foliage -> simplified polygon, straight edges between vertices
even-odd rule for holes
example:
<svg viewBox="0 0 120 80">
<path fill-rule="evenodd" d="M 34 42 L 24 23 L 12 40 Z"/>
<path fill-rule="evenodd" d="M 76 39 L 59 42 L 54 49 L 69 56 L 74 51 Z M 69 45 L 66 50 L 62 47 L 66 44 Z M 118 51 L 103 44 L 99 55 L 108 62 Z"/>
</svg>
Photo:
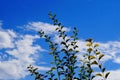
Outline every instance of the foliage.
<svg viewBox="0 0 120 80">
<path fill-rule="evenodd" d="M 93 42 L 93 38 L 92 40 L 91 38 L 86 40 L 87 45 L 86 43 L 87 49 L 85 54 L 83 54 L 83 55 L 84 59 L 80 59 L 78 62 L 77 54 L 82 54 L 78 50 L 79 48 L 77 44 L 78 40 L 78 31 L 75 27 L 73 30 L 73 34 L 72 36 L 68 36 L 65 30 L 64 31 L 64 26 L 56 19 L 56 15 L 49 13 L 49 15 L 50 19 L 54 22 L 52 23 L 57 26 L 56 29 L 56 31 L 58 35 L 61 40 L 60 45 L 57 43 L 53 42 L 52 38 L 49 35 L 45 34 L 45 32 L 41 30 L 39 31 L 40 37 L 44 38 L 45 40 L 49 45 L 50 50 L 49 54 L 53 57 L 53 62 L 50 63 L 53 65 L 50 70 L 45 73 L 47 74 L 42 74 L 37 71 L 38 68 L 34 68 L 34 67 L 30 65 L 28 68 L 29 72 L 30 70 L 31 75 L 33 75 L 35 76 L 35 80 L 68 80 L 92 80 L 96 77 L 98 77 L 98 76 L 102 78 L 102 80 L 106 80 L 110 72 L 107 72 L 106 74 L 106 69 L 103 65 L 101 61 L 101 59 L 105 56 L 96 48 L 100 45 L 98 44 Z M 96 67 L 100 70 L 98 71 L 93 70 L 95 69 L 94 66 L 98 66 Z M 59 47 L 62 46 L 61 48 Z"/>
</svg>

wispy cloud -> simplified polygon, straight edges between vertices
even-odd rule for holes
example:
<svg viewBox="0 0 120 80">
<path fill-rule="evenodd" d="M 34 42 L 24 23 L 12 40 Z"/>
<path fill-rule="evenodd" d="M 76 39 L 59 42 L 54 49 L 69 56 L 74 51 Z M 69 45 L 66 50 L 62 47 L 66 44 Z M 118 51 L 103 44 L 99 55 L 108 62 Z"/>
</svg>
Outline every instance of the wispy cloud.
<svg viewBox="0 0 120 80">
<path fill-rule="evenodd" d="M 1 50 L 0 57 L 0 79 L 19 79 L 24 77 L 28 74 L 27 70 L 27 66 L 31 64 L 32 64 L 36 66 L 35 64 L 36 56 L 38 52 L 45 51 L 40 45 L 34 44 L 35 40 L 39 38 L 39 36 L 37 35 L 33 35 L 27 34 L 23 35 L 15 32 L 12 30 L 6 29 L 8 30 L 1 29 L 0 32 L 0 52 Z M 42 66 L 38 66 L 39 70 L 47 70 L 50 68 L 48 67 Z"/>
<path fill-rule="evenodd" d="M 118 70 L 111 70 L 107 72 L 110 72 L 109 76 L 108 76 L 107 80 L 119 80 L 120 78 L 120 76 L 118 74 L 120 73 L 120 69 L 116 69 Z M 104 80 L 102 78 L 97 76 L 98 77 L 96 77 L 92 80 Z"/>
<path fill-rule="evenodd" d="M 116 69 L 118 70 L 112 70 L 110 71 L 110 75 L 108 76 L 108 80 L 120 80 L 120 75 L 119 77 L 120 71 L 120 69 Z"/>
<path fill-rule="evenodd" d="M 101 52 L 101 53 L 105 54 L 104 58 L 101 60 L 105 62 L 111 60 L 112 60 L 111 64 L 112 66 L 112 63 L 116 63 L 120 64 L 120 41 L 110 41 L 106 42 L 94 42 L 97 43 L 100 45 L 98 48 Z M 78 59 L 84 58 L 82 56 L 82 52 L 83 54 L 86 53 L 86 47 L 87 49 L 86 44 L 87 43 L 83 40 L 78 40 L 77 43 L 79 47 L 78 49 L 80 52 L 78 55 Z M 120 69 L 116 70 L 112 70 L 112 69 L 109 71 L 107 71 L 111 73 L 110 74 L 107 80 L 119 80 L 120 78 L 120 77 L 115 75 L 118 75 L 120 73 Z M 52 34 L 55 35 L 53 39 L 54 39 L 54 42 L 59 43 L 63 40 L 57 36 L 59 35 Z M 101 78 L 98 78 L 98 77 L 93 80 L 101 80 Z M 60 48 L 62 47 L 61 45 Z"/>
<path fill-rule="evenodd" d="M 110 41 L 106 42 L 94 42 L 97 43 L 100 45 L 98 48 L 101 52 L 101 53 L 105 54 L 105 57 L 101 60 L 105 62 L 111 60 L 112 60 L 113 63 L 117 63 L 120 64 L 120 41 Z M 44 31 L 48 34 L 50 34 L 55 35 L 54 37 L 54 41 L 58 43 L 60 43 L 61 39 L 58 37 L 59 36 L 54 34 L 54 31 L 56 26 L 51 25 L 51 24 L 39 22 L 33 22 L 35 23 L 30 23 L 29 25 L 29 29 L 34 29 L 32 30 L 38 31 L 42 29 Z M 78 49 L 80 52 L 80 54 L 78 54 L 78 58 L 81 58 L 82 55 L 81 54 L 86 52 L 86 42 L 83 40 L 78 40 L 78 43 L 77 43 L 79 47 Z M 120 71 L 118 70 L 114 71 L 113 69 L 113 72 L 111 68 L 111 72 L 110 70 L 111 73 L 110 76 L 108 80 L 119 80 L 120 77 L 118 76 L 119 77 L 115 77 L 114 73 L 115 74 L 117 75 Z M 70 29 L 65 27 L 66 31 L 70 31 L 68 30 Z M 52 27 L 54 28 L 51 28 Z"/>
<path fill-rule="evenodd" d="M 103 61 L 107 61 L 111 59 L 112 61 L 119 64 L 120 62 L 120 41 L 110 41 L 106 42 L 102 43 L 104 42 L 94 42 L 97 43 L 100 45 L 98 48 L 99 49 L 101 53 L 105 54 L 105 57 L 101 60 Z M 82 53 L 85 53 L 86 49 L 86 45 L 85 47 L 86 43 L 86 42 L 82 40 L 79 40 L 78 43 L 79 47 L 79 51 Z"/>
<path fill-rule="evenodd" d="M 55 30 L 57 26 L 52 25 L 52 24 L 41 22 L 30 22 L 32 23 L 28 23 L 28 25 L 25 25 L 27 29 L 37 31 L 43 30 L 46 34 L 51 34 L 55 33 Z M 65 31 L 69 31 L 71 29 L 68 28 L 64 28 Z"/>
<path fill-rule="evenodd" d="M 13 40 L 13 39 L 16 35 L 13 31 L 9 30 L 3 31 L 4 30 L 0 30 L 0 49 L 5 48 L 13 48 L 14 47 Z"/>
<path fill-rule="evenodd" d="M 94 42 L 97 43 L 100 45 L 98 48 L 99 49 L 101 53 L 105 54 L 105 57 L 101 60 L 103 61 L 107 61 L 111 59 L 114 63 L 118 63 L 119 65 L 120 61 L 120 41 L 110 41 L 106 42 Z M 78 39 L 77 44 L 79 47 L 78 49 L 80 52 L 78 55 L 79 58 L 82 58 L 82 54 L 86 53 L 87 47 L 86 46 L 86 42 L 83 40 L 79 40 Z M 56 35 L 54 38 L 54 40 L 56 43 L 60 43 L 61 39 Z"/>
<path fill-rule="evenodd" d="M 24 77 L 28 74 L 26 70 L 26 67 L 30 64 L 35 64 L 36 61 L 35 56 L 40 51 L 46 51 L 39 45 L 34 43 L 36 39 L 40 38 L 39 37 L 38 35 L 28 34 L 23 34 L 25 35 L 16 32 L 13 30 L 6 29 L 8 30 L 6 30 L 2 29 L 2 23 L 0 23 L 1 24 L 0 35 L 0 51 L 1 49 L 0 58 L 0 79 L 18 79 Z M 120 64 L 120 41 L 110 41 L 106 42 L 95 42 L 100 44 L 99 50 L 104 54 L 105 54 L 105 56 L 103 60 L 106 61 L 111 60 L 115 63 L 116 63 Z M 56 26 L 54 26 L 50 24 L 42 22 L 31 22 L 33 23 L 28 23 L 27 25 L 23 26 L 28 30 L 38 31 L 42 29 L 46 33 L 52 35 L 55 35 L 53 39 L 54 39 L 55 42 L 59 43 L 61 39 L 56 35 L 54 34 Z M 78 54 L 78 58 L 81 58 L 81 53 L 85 53 L 86 51 L 86 42 L 83 40 L 79 40 L 77 44 L 78 44 L 79 48 L 78 49 L 80 52 L 80 54 Z M 120 72 L 120 70 L 115 70 L 117 71 L 111 71 L 110 78 L 109 80 L 119 80 L 119 75 L 118 78 L 113 76 L 115 75 L 113 74 L 117 74 L 116 75 Z M 40 70 L 47 70 L 50 68 L 48 67 L 47 67 L 35 65 L 35 66 L 39 67 Z M 64 29 L 67 31 L 71 30 L 70 29 L 65 27 Z"/>
</svg>

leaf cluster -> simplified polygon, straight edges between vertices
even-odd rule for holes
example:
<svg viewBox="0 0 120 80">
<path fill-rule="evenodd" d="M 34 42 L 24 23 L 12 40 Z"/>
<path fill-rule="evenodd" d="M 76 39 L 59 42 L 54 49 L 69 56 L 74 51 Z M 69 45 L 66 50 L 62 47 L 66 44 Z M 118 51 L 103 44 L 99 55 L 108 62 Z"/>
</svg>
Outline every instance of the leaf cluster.
<svg viewBox="0 0 120 80">
<path fill-rule="evenodd" d="M 79 52 L 79 47 L 77 43 L 78 43 L 78 32 L 77 28 L 74 28 L 73 31 L 73 35 L 69 36 L 66 32 L 63 25 L 57 20 L 56 15 L 49 13 L 49 16 L 51 20 L 52 20 L 54 25 L 57 26 L 55 31 L 56 31 L 58 35 L 61 40 L 59 44 L 53 41 L 53 39 L 42 30 L 39 31 L 40 37 L 44 38 L 45 40 L 49 45 L 50 52 L 49 53 L 53 58 L 53 62 L 52 60 L 51 65 L 53 65 L 49 71 L 47 71 L 44 75 L 37 72 L 37 69 L 39 68 L 34 68 L 34 67 L 30 65 L 28 68 L 31 74 L 35 76 L 35 80 L 46 80 L 44 79 L 51 80 L 75 80 L 73 79 L 80 80 L 92 80 L 96 77 L 98 76 L 102 78 L 104 80 L 106 80 L 110 72 L 107 72 L 106 74 L 106 69 L 103 65 L 101 61 L 101 59 L 105 56 L 96 48 L 100 45 L 98 44 L 94 44 L 93 39 L 90 38 L 86 40 L 87 45 L 86 43 L 87 48 L 86 50 L 86 54 L 83 55 L 84 59 L 82 61 L 80 58 L 80 63 L 78 66 L 78 61 L 77 54 L 81 54 Z M 97 74 L 95 70 L 94 70 L 94 66 L 97 66 L 99 68 L 99 72 Z M 59 47 L 62 46 L 61 48 Z"/>
</svg>

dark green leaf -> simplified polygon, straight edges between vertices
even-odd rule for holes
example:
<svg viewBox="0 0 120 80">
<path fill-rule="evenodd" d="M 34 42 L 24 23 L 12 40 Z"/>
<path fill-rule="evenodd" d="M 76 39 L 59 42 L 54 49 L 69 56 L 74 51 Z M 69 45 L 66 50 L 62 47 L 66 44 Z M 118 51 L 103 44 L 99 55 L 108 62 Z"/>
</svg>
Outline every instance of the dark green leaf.
<svg viewBox="0 0 120 80">
<path fill-rule="evenodd" d="M 103 67 L 102 72 L 105 72 L 105 68 L 104 69 Z"/>
<path fill-rule="evenodd" d="M 99 73 L 95 75 L 98 76 L 102 77 L 102 75 L 103 74 Z"/>
<path fill-rule="evenodd" d="M 97 65 L 99 64 L 95 61 L 94 60 L 91 64 L 91 65 L 95 64 L 93 65 Z"/>
<path fill-rule="evenodd" d="M 110 73 L 111 72 L 107 72 L 105 76 L 106 79 Z"/>
</svg>

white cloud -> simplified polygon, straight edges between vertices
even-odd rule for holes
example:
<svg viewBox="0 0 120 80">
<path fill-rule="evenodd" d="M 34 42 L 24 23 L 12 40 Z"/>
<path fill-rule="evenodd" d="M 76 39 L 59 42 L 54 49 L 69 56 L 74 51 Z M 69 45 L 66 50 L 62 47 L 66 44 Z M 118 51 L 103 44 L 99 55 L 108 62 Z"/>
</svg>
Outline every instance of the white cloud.
<svg viewBox="0 0 120 80">
<path fill-rule="evenodd" d="M 120 75 L 119 77 L 120 71 L 120 69 L 116 69 L 118 70 L 111 70 L 106 72 L 110 72 L 109 77 L 108 75 L 107 80 L 120 80 Z M 96 77 L 92 80 L 102 80 L 102 78 L 100 77 Z"/>
<path fill-rule="evenodd" d="M 5 54 L 1 52 L 0 55 L 0 75 L 0 79 L 18 79 L 24 77 L 28 74 L 26 71 L 26 67 L 30 64 L 35 64 L 35 60 L 36 58 L 35 56 L 38 51 L 43 51 L 45 50 L 41 48 L 40 45 L 34 44 L 34 41 L 40 37 L 37 35 L 34 36 L 29 34 L 22 35 L 13 31 L 14 30 L 7 30 L 1 29 L 0 32 L 0 49 L 4 49 L 3 48 L 8 50 L 5 50 Z M 118 63 L 120 63 L 120 54 L 119 56 L 120 50 L 120 42 L 118 41 L 110 41 L 105 43 L 99 42 L 100 46 L 99 48 L 102 53 L 106 54 L 103 60 L 107 61 L 108 60 L 113 60 L 113 62 Z M 45 33 L 49 34 L 53 34 L 54 36 L 55 31 L 54 31 L 56 26 L 51 25 L 51 24 L 40 22 L 32 22 L 25 26 L 27 29 L 35 31 L 38 31 L 42 29 Z M 81 53 L 85 53 L 86 48 L 85 43 L 86 45 L 86 42 L 82 40 L 79 40 L 77 44 L 79 45 L 79 51 L 81 52 L 78 57 L 81 58 Z M 110 77 L 111 78 L 107 80 L 119 80 L 119 76 L 115 77 L 114 76 L 119 74 L 120 72 L 120 70 L 115 70 L 117 71 L 111 71 Z M 38 67 L 39 67 L 40 70 L 47 70 L 50 68 L 48 67 L 34 65 Z M 54 41 L 59 43 L 60 41 L 60 39 L 56 36 L 55 35 Z M 5 57 L 10 57 L 6 60 L 2 60 L 3 58 L 7 58 Z M 67 31 L 69 31 L 69 29 L 67 28 L 63 28 Z M 0 26 L 2 26 L 2 24 L 0 21 Z M 2 57 L 1 54 L 4 54 Z"/>
<path fill-rule="evenodd" d="M 120 42 L 118 41 L 109 41 L 105 43 L 98 43 L 100 44 L 100 48 L 99 48 L 101 52 L 107 55 L 106 57 L 107 59 L 106 60 L 112 59 L 115 63 L 120 63 L 120 61 L 118 59 L 120 56 Z"/>
<path fill-rule="evenodd" d="M 120 63 L 120 42 L 118 41 L 109 41 L 105 43 L 99 42 L 94 42 L 97 43 L 100 45 L 98 48 L 99 49 L 101 53 L 105 54 L 104 59 L 103 57 L 102 61 L 106 61 L 111 59 L 114 61 L 112 62 L 119 63 Z M 78 42 L 79 49 L 77 49 L 81 52 L 79 53 L 85 53 L 86 51 L 86 45 L 85 47 L 86 43 L 87 42 L 80 40 Z M 81 55 L 82 54 L 79 54 L 79 58 Z"/>
<path fill-rule="evenodd" d="M 101 60 L 103 61 L 107 61 L 111 59 L 112 61 L 119 64 L 120 62 L 120 54 L 119 56 L 120 50 L 120 41 L 110 41 L 106 42 L 102 43 L 104 42 L 95 42 L 101 45 L 98 47 L 101 52 L 101 53 L 105 54 L 105 57 Z M 55 35 L 54 40 L 55 42 L 60 43 L 61 39 L 58 37 L 59 36 L 54 34 L 55 26 L 52 25 L 47 23 L 37 22 L 32 22 L 34 23 L 29 23 L 27 26 L 27 28 L 33 30 L 38 31 L 42 29 L 44 31 L 48 34 L 52 34 Z M 81 58 L 81 53 L 85 53 L 86 51 L 86 42 L 82 40 L 79 40 L 77 44 L 79 45 L 79 49 L 78 49 L 80 52 L 80 54 L 78 54 L 78 57 Z M 116 74 L 117 76 L 120 72 L 120 70 L 115 70 L 117 71 L 109 71 L 111 72 L 110 76 L 108 80 L 119 80 L 120 78 L 119 76 L 115 77 Z M 70 30 L 68 29 L 66 28 L 66 30 Z"/>
<path fill-rule="evenodd" d="M 52 25 L 47 23 L 41 22 L 31 22 L 30 24 L 29 22 L 27 26 L 26 24 L 27 29 L 34 30 L 34 31 L 38 31 L 43 30 L 46 34 L 50 34 L 54 33 L 57 26 Z M 65 28 L 62 30 L 69 31 L 71 29 Z"/>
<path fill-rule="evenodd" d="M 110 75 L 109 75 L 107 80 L 120 80 L 120 75 L 119 77 L 120 72 L 120 69 L 116 69 L 118 70 L 113 70 L 109 71 L 110 73 Z"/>
<path fill-rule="evenodd" d="M 41 45 L 34 44 L 34 41 L 38 38 L 40 37 L 37 35 L 33 36 L 29 34 L 26 34 L 22 35 L 13 31 L 13 30 L 8 29 L 6 30 L 2 29 L 2 24 L 0 21 L 0 28 L 1 26 L 0 35 L 0 49 L 5 49 L 3 53 L 2 51 L 0 54 L 0 72 L 1 76 L 0 74 L 0 79 L 19 79 L 25 77 L 28 73 L 25 71 L 27 70 L 26 67 L 31 64 L 35 64 L 36 57 L 37 55 L 36 53 L 39 51 L 46 51 L 39 46 Z M 51 25 L 51 24 L 40 22 L 32 22 L 25 26 L 27 29 L 35 31 L 38 31 L 42 29 L 44 31 L 48 34 L 51 34 L 55 32 L 54 29 L 55 31 L 56 26 Z M 47 70 L 51 68 L 48 67 L 33 65 L 36 66 L 40 69 L 38 70 Z M 64 30 L 68 31 L 69 30 L 68 28 L 64 28 Z"/>
<path fill-rule="evenodd" d="M 3 79 L 1 80 L 15 79 L 19 79 L 24 77 L 28 74 L 27 70 L 27 66 L 31 64 L 32 64 L 36 66 L 35 63 L 36 58 L 37 58 L 36 56 L 38 52 L 44 51 L 46 51 L 39 46 L 41 45 L 34 44 L 35 40 L 39 38 L 39 36 L 37 35 L 34 36 L 26 34 L 27 35 L 23 35 L 15 33 L 13 30 L 6 30 L 2 29 L 1 31 L 0 29 L 0 49 L 1 51 L 4 47 L 5 50 L 0 53 L 0 80 Z M 38 65 L 39 70 L 47 70 L 50 68 L 48 67 L 43 66 L 39 66 Z"/>
<path fill-rule="evenodd" d="M 99 49 L 101 53 L 105 54 L 105 55 L 102 60 L 103 61 L 107 61 L 111 59 L 112 60 L 114 61 L 112 62 L 119 63 L 120 63 L 120 41 L 110 41 L 106 42 L 102 43 L 104 42 L 94 42 L 97 43 L 100 45 L 98 48 Z M 77 44 L 79 47 L 78 49 L 80 52 L 78 55 L 79 58 L 81 58 L 82 54 L 86 53 L 87 47 L 86 46 L 86 42 L 83 40 L 79 40 L 78 39 Z M 54 40 L 54 42 L 58 43 L 61 44 L 59 43 L 63 40 L 57 36 L 59 35 L 55 35 Z M 64 47 L 60 45 L 60 49 L 62 47 Z"/>
<path fill-rule="evenodd" d="M 109 41 L 104 43 L 100 42 L 94 42 L 97 43 L 100 45 L 98 48 L 101 52 L 101 53 L 105 54 L 104 59 L 103 57 L 102 61 L 107 61 L 111 59 L 113 62 L 120 64 L 120 42 L 118 41 Z M 82 52 L 83 54 L 86 53 L 86 47 L 87 49 L 86 44 L 86 42 L 82 40 L 79 40 L 77 44 L 79 47 L 79 49 L 77 49 L 81 52 L 79 53 L 78 53 L 77 57 L 78 55 L 78 59 L 83 59 L 82 55 L 83 57 Z M 109 75 L 107 80 L 120 80 L 120 75 L 119 77 L 120 71 L 120 69 L 116 70 L 112 70 L 112 69 L 109 71 L 107 72 L 110 72 L 110 75 Z M 63 40 L 61 39 L 57 36 L 55 36 L 54 41 L 57 43 L 61 43 L 59 42 Z M 93 80 L 103 80 L 101 78 L 97 77 Z M 112 63 L 111 61 L 111 66 L 113 66 Z M 60 48 L 62 47 L 61 45 Z"/>
<path fill-rule="evenodd" d="M 0 30 L 0 49 L 5 48 L 13 48 L 14 46 L 13 42 L 12 44 L 13 40 L 13 37 L 15 37 L 15 34 L 13 34 L 14 32 L 10 30 L 7 31 L 6 29 L 6 31 Z"/>
</svg>

